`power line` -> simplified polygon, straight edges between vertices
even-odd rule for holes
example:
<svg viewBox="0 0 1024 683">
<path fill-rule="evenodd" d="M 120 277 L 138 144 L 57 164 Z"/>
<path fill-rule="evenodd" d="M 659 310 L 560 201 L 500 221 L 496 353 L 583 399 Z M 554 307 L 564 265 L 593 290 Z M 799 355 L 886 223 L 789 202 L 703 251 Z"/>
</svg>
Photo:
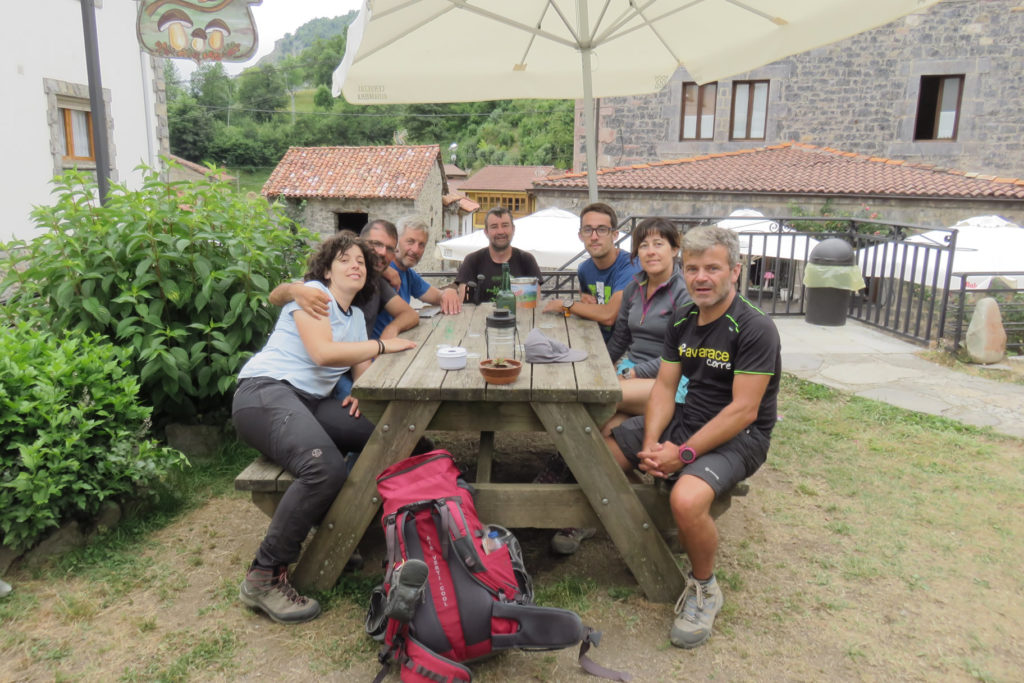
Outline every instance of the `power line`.
<svg viewBox="0 0 1024 683">
<path fill-rule="evenodd" d="M 369 113 L 322 111 L 296 111 L 295 115 L 312 116 L 358 117 L 380 118 L 391 118 L 395 117 L 410 118 L 435 119 L 439 118 L 509 116 L 556 114 L 571 114 L 569 111 L 562 112 L 539 110 L 522 110 L 508 111 L 497 107 L 489 112 L 443 113 L 429 114 L 404 112 L 384 113 Z M 261 109 L 236 106 L 229 107 L 214 105 L 209 105 L 196 102 L 196 106 L 213 112 L 218 111 L 268 113 L 291 114 L 291 109 Z M 390 106 L 403 106 L 401 105 L 386 105 Z"/>
</svg>

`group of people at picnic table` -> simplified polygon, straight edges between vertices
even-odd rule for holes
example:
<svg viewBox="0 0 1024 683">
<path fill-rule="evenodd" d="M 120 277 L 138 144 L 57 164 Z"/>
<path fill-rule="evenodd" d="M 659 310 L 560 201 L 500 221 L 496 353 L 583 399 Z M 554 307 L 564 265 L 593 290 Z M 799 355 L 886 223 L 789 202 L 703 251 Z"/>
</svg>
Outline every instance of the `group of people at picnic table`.
<svg viewBox="0 0 1024 683">
<path fill-rule="evenodd" d="M 742 266 L 736 234 L 717 226 L 697 226 L 682 234 L 668 218 L 645 218 L 632 231 L 630 252 L 618 248 L 619 226 L 615 210 L 605 203 L 591 203 L 580 212 L 579 237 L 589 256 L 578 268 L 579 292 L 576 298 L 547 301 L 542 313 L 581 317 L 599 324 L 621 383 L 622 401 L 601 431 L 609 449 L 628 476 L 637 471 L 671 482 L 670 508 L 691 567 L 676 607 L 669 640 L 677 647 L 695 648 L 709 638 L 724 597 L 713 573 L 719 534 L 710 513 L 712 501 L 755 472 L 765 460 L 776 415 L 781 366 L 780 339 L 772 320 L 736 291 Z M 303 281 L 279 284 L 270 295 L 270 302 L 283 308 L 266 345 L 240 371 L 232 411 L 239 437 L 296 477 L 282 497 L 240 589 L 240 599 L 280 623 L 301 623 L 320 615 L 318 601 L 298 593 L 288 580 L 288 566 L 298 559 L 302 543 L 330 506 L 374 428 L 349 392 L 353 383 L 379 355 L 409 351 L 417 344 L 398 335 L 420 322 L 411 299 L 439 306 L 444 315 L 460 315 L 464 302 L 491 302 L 502 279 L 502 264 L 508 263 L 512 277 L 542 277 L 534 256 L 511 245 L 516 230 L 512 214 L 502 206 L 487 212 L 484 229 L 489 245 L 465 257 L 452 285 L 439 289 L 415 272 L 429 239 L 429 223 L 413 215 L 393 223 L 378 219 L 367 224 L 359 236 L 344 230 L 322 241 L 310 257 Z M 565 528 L 553 536 L 553 551 L 573 554 L 595 529 Z M 423 437 L 413 453 L 429 452 L 434 445 Z"/>
</svg>

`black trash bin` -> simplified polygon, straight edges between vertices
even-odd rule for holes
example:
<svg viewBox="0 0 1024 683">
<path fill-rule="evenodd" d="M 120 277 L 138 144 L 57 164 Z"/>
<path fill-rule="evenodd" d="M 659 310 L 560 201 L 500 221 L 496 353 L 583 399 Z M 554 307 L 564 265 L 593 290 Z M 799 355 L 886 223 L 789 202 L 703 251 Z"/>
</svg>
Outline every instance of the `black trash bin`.
<svg viewBox="0 0 1024 683">
<path fill-rule="evenodd" d="M 856 291 L 864 286 L 862 277 L 855 265 L 855 253 L 850 244 L 840 238 L 829 238 L 821 242 L 811 250 L 804 275 L 804 283 L 806 287 L 806 298 L 805 319 L 808 323 L 826 326 L 845 326 L 852 291 Z"/>
</svg>

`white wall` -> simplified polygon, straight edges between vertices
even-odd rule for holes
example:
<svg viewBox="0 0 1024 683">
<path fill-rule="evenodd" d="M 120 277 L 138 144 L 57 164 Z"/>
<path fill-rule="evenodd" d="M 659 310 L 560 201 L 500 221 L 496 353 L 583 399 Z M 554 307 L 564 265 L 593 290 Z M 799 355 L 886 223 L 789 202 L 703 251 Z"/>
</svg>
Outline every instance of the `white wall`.
<svg viewBox="0 0 1024 683">
<path fill-rule="evenodd" d="M 0 92 L 4 93 L 0 116 L 0 146 L 4 151 L 4 167 L 0 189 L 0 242 L 15 238 L 30 239 L 36 231 L 28 215 L 33 205 L 49 203 L 54 165 L 43 80 L 47 78 L 83 85 L 88 85 L 81 6 L 77 0 L 33 0 L 29 2 L 4 3 L 5 17 L 0 31 L 5 57 L 0 62 Z M 97 0 L 96 16 L 102 86 L 112 94 L 108 114 L 113 124 L 112 140 L 114 151 L 112 177 L 131 187 L 138 187 L 142 175 L 133 168 L 141 163 L 158 166 L 160 145 L 155 110 L 157 105 L 150 57 L 139 49 L 135 28 L 137 4 L 134 0 Z"/>
</svg>

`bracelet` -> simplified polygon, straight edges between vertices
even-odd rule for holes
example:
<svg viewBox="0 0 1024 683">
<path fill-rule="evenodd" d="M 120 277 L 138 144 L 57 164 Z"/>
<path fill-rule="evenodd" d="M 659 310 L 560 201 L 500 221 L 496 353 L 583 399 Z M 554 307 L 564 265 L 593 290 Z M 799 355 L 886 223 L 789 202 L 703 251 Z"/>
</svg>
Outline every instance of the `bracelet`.
<svg viewBox="0 0 1024 683">
<path fill-rule="evenodd" d="M 377 341 L 379 347 L 378 356 L 383 355 L 386 353 L 386 349 L 385 345 L 383 341 L 379 339 L 375 340 Z"/>
</svg>

